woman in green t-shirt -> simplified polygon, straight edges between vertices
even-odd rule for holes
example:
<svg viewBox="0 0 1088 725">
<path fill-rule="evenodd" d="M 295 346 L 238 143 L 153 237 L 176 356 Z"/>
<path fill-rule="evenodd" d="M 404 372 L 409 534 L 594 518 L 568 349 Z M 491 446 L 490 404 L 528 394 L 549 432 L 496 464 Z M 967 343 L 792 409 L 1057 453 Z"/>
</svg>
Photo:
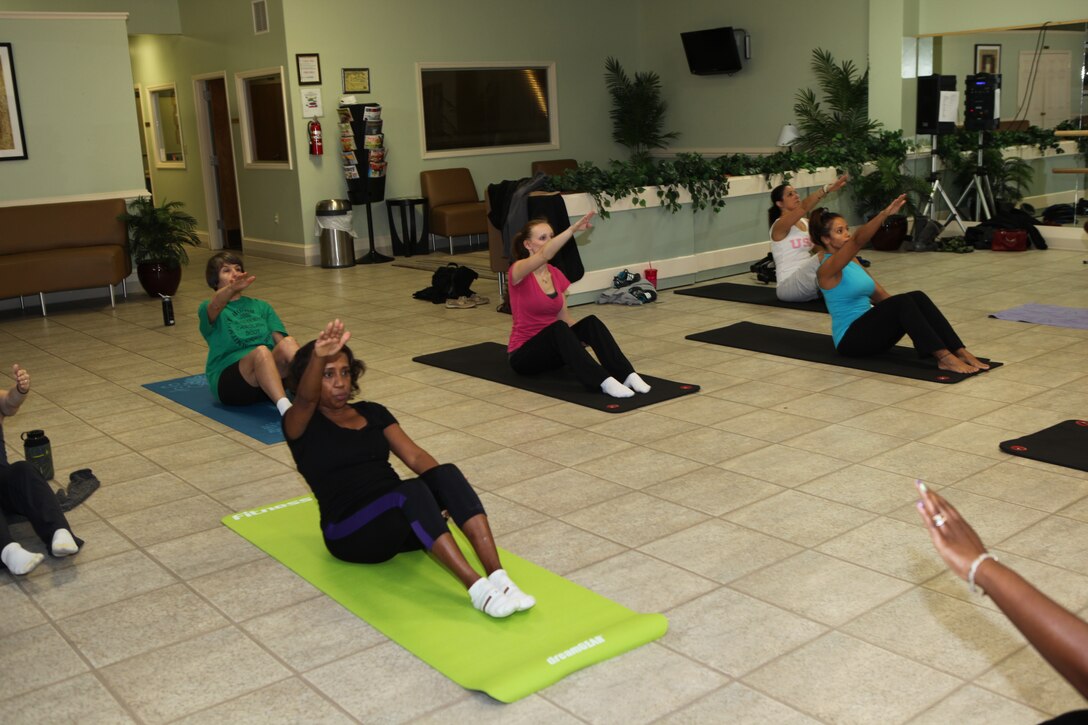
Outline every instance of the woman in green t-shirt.
<svg viewBox="0 0 1088 725">
<path fill-rule="evenodd" d="M 266 397 L 275 403 L 281 415 L 290 407 L 282 382 L 299 347 L 268 302 L 241 295 L 255 280 L 254 276 L 246 273 L 242 259 L 231 252 L 220 252 L 208 260 L 205 279 L 216 294 L 200 304 L 198 312 L 201 333 L 210 346 L 205 370 L 209 386 L 218 401 L 228 405 L 247 405 L 263 401 Z"/>
</svg>

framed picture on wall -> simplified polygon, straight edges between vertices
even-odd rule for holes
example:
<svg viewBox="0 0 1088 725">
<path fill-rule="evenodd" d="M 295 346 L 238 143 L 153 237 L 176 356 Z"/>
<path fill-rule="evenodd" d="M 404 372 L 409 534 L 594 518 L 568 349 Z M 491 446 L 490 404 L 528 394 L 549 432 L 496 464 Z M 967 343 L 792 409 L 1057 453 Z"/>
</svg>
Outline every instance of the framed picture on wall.
<svg viewBox="0 0 1088 725">
<path fill-rule="evenodd" d="M 309 85 L 321 85 L 321 74 L 319 58 L 318 54 L 314 53 L 312 54 L 296 54 L 296 61 L 298 76 L 298 82 L 300 86 Z"/>
<path fill-rule="evenodd" d="M 979 44 L 975 44 L 975 73 L 1001 74 L 1001 45 Z"/>
<path fill-rule="evenodd" d="M 370 93 L 370 81 L 369 68 L 342 68 L 343 91 L 345 94 L 350 93 Z"/>
<path fill-rule="evenodd" d="M 0 96 L 0 160 L 19 160 L 28 158 L 16 82 L 11 43 L 0 43 Z"/>
</svg>

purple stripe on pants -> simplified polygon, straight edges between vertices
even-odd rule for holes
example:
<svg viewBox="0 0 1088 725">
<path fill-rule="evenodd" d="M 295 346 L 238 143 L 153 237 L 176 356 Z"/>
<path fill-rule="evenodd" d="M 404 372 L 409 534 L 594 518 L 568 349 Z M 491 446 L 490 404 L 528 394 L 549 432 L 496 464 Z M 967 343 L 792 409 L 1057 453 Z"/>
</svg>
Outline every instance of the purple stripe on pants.
<svg viewBox="0 0 1088 725">
<path fill-rule="evenodd" d="M 326 540 L 336 540 L 349 536 L 365 526 L 379 516 L 395 508 L 402 508 L 407 498 L 403 493 L 391 492 L 376 499 L 344 520 L 333 524 L 326 524 L 324 531 Z M 410 520 L 411 528 L 425 548 L 429 550 L 433 547 L 434 541 L 426 532 L 418 521 Z"/>
</svg>

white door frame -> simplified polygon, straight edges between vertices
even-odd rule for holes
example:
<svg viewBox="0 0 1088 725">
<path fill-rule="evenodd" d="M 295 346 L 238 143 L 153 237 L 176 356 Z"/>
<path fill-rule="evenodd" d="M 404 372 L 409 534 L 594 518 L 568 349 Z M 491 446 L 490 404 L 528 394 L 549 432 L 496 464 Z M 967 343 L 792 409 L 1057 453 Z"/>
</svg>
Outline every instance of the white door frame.
<svg viewBox="0 0 1088 725">
<path fill-rule="evenodd" d="M 227 75 L 224 71 L 192 75 L 196 113 L 197 133 L 206 209 L 206 217 L 209 222 L 208 236 L 209 246 L 213 251 L 226 248 L 226 241 L 223 230 L 214 222 L 222 217 L 216 190 L 219 184 L 211 161 L 212 145 L 210 124 L 208 114 L 208 103 L 204 94 L 208 80 L 223 79 L 225 93 L 227 86 Z M 235 145 L 232 138 L 230 159 L 221 159 L 220 164 L 229 161 L 235 169 L 236 198 L 241 199 L 238 187 L 237 168 L 233 154 Z M 241 235 L 244 240 L 244 222 L 239 208 L 239 224 L 243 229 Z M 228 116 L 232 117 L 229 96 L 227 92 L 226 97 Z"/>
</svg>

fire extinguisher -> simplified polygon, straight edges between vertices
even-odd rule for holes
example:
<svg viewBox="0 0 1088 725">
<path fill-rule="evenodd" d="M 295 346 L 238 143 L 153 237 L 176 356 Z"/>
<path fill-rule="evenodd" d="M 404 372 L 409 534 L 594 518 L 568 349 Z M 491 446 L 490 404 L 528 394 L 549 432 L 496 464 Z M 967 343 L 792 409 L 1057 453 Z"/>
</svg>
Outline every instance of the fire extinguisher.
<svg viewBox="0 0 1088 725">
<path fill-rule="evenodd" d="M 309 151 L 310 155 L 323 155 L 323 150 L 322 131 L 320 122 L 316 119 L 312 119 L 308 125 Z"/>
</svg>

